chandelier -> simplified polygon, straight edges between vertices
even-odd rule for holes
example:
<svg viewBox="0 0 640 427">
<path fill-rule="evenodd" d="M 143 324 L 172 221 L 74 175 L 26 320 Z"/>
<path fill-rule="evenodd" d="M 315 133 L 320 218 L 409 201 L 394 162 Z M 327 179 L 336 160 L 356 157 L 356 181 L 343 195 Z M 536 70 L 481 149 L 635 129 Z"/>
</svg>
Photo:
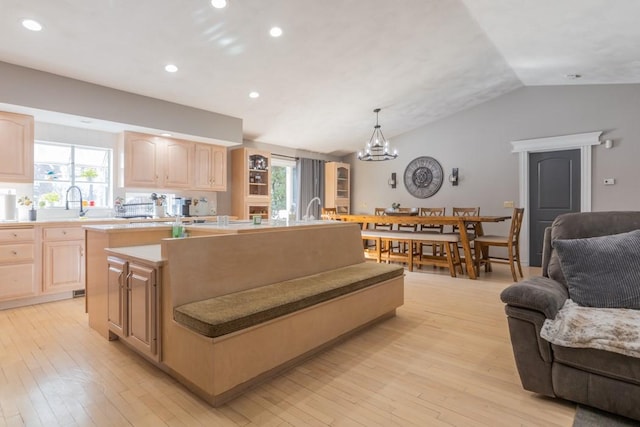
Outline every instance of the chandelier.
<svg viewBox="0 0 640 427">
<path fill-rule="evenodd" d="M 364 150 L 358 153 L 358 159 L 364 161 L 383 161 L 396 159 L 398 157 L 397 150 L 393 150 L 393 153 L 390 152 L 389 141 L 386 140 L 382 132 L 378 123 L 378 114 L 381 110 L 379 107 L 372 111 L 376 114 L 376 124 L 372 135 Z"/>
</svg>

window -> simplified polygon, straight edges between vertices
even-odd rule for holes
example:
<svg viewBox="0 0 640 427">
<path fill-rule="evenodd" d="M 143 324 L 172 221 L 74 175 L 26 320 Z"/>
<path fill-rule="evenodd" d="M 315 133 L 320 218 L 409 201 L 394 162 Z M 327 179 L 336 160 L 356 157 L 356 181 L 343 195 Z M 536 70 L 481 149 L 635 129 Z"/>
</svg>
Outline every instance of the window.
<svg viewBox="0 0 640 427">
<path fill-rule="evenodd" d="M 84 204 L 100 207 L 110 207 L 112 198 L 111 193 L 111 167 L 112 149 L 36 141 L 34 149 L 34 196 L 40 206 L 64 207 L 67 190 L 70 186 L 75 185 L 81 189 Z M 79 202 L 77 193 L 73 194 L 72 200 Z M 79 207 L 76 203 L 74 207 Z"/>
<path fill-rule="evenodd" d="M 283 219 L 287 218 L 289 212 L 296 212 L 296 186 L 294 177 L 296 172 L 296 161 L 288 160 L 273 157 L 271 171 L 271 187 L 272 185 L 271 209 L 272 217 Z"/>
</svg>

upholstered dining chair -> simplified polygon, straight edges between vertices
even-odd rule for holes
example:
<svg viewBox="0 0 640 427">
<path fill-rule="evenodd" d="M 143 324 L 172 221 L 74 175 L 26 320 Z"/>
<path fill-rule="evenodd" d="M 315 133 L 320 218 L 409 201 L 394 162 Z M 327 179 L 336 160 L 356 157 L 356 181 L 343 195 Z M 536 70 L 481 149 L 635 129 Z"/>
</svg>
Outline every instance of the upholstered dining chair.
<svg viewBox="0 0 640 427">
<path fill-rule="evenodd" d="M 446 211 L 445 207 L 434 208 L 420 207 L 418 213 L 419 216 L 444 216 Z M 434 232 L 443 233 L 444 227 L 441 223 L 440 225 L 434 224 L 420 224 L 420 231 L 429 231 Z M 431 246 L 432 246 L 432 254 L 437 256 L 438 252 L 443 253 L 443 247 L 441 243 L 434 242 Z M 423 252 L 423 247 L 427 245 L 421 243 L 418 251 L 421 255 Z"/>
<path fill-rule="evenodd" d="M 480 216 L 480 207 L 452 207 L 452 216 Z M 475 231 L 474 225 L 470 224 L 466 227 L 468 231 Z M 458 227 L 455 225 L 453 225 L 453 232 L 458 232 Z"/>
<path fill-rule="evenodd" d="M 519 275 L 523 277 L 520 258 L 519 243 L 519 237 L 524 214 L 524 208 L 514 208 L 512 216 L 512 220 L 508 236 L 489 235 L 481 236 L 475 238 L 475 244 L 476 264 L 479 270 L 481 264 L 485 264 L 485 271 L 491 271 L 491 262 L 509 264 L 514 281 L 519 281 L 516 274 L 515 265 L 517 264 Z M 490 246 L 503 247 L 507 247 L 508 259 L 491 257 L 489 250 Z"/>
<path fill-rule="evenodd" d="M 326 220 L 333 219 L 337 213 L 337 208 L 325 208 L 323 207 L 321 211 L 321 219 Z"/>
<path fill-rule="evenodd" d="M 480 207 L 453 207 L 452 212 L 453 216 L 480 216 Z M 475 224 L 468 224 L 466 228 L 467 230 L 468 237 L 471 242 L 475 237 Z M 456 233 L 460 231 L 459 230 L 457 225 L 452 225 L 452 232 Z M 476 250 L 473 241 L 470 246 L 475 255 Z M 461 243 L 457 246 L 461 247 Z"/>
</svg>

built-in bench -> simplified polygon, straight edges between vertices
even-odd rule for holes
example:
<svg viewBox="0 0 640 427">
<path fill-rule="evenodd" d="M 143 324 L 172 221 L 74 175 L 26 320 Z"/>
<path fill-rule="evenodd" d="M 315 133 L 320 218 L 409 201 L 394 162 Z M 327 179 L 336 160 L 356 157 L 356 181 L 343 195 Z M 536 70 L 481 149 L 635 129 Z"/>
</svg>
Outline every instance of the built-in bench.
<svg viewBox="0 0 640 427">
<path fill-rule="evenodd" d="M 212 405 L 217 406 L 234 397 L 250 386 L 285 369 L 364 327 L 394 315 L 396 308 L 403 304 L 403 267 L 368 262 L 364 260 L 359 227 L 355 224 L 335 223 L 303 228 L 292 227 L 270 232 L 163 240 L 162 253 L 165 261 L 162 288 L 162 335 L 161 366 Z"/>
<path fill-rule="evenodd" d="M 376 230 L 361 230 L 361 236 L 362 240 L 374 242 L 373 246 L 365 249 L 365 256 L 378 262 L 387 261 L 399 261 L 407 263 L 408 270 L 413 271 L 414 265 L 432 265 L 449 268 L 451 277 L 456 277 L 456 267 L 462 274 L 462 265 L 458 248 L 461 236 L 457 233 L 450 233 Z M 440 246 L 443 251 L 439 254 L 435 253 L 424 255 L 422 245 Z M 397 242 L 401 243 L 400 247 L 407 247 L 406 251 L 392 252 L 391 247 L 391 242 Z"/>
</svg>

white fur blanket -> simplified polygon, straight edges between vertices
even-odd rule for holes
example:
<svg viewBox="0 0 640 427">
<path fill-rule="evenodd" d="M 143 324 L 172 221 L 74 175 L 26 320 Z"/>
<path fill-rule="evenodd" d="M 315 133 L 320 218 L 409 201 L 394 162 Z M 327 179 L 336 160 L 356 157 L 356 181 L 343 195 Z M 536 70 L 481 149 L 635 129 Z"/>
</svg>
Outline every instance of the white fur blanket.
<svg viewBox="0 0 640 427">
<path fill-rule="evenodd" d="M 569 299 L 565 303 L 554 319 L 546 319 L 540 333 L 541 337 L 554 344 L 568 347 L 601 349 L 634 357 L 640 357 L 640 310 L 628 309 L 594 308 L 580 306 Z"/>
</svg>

